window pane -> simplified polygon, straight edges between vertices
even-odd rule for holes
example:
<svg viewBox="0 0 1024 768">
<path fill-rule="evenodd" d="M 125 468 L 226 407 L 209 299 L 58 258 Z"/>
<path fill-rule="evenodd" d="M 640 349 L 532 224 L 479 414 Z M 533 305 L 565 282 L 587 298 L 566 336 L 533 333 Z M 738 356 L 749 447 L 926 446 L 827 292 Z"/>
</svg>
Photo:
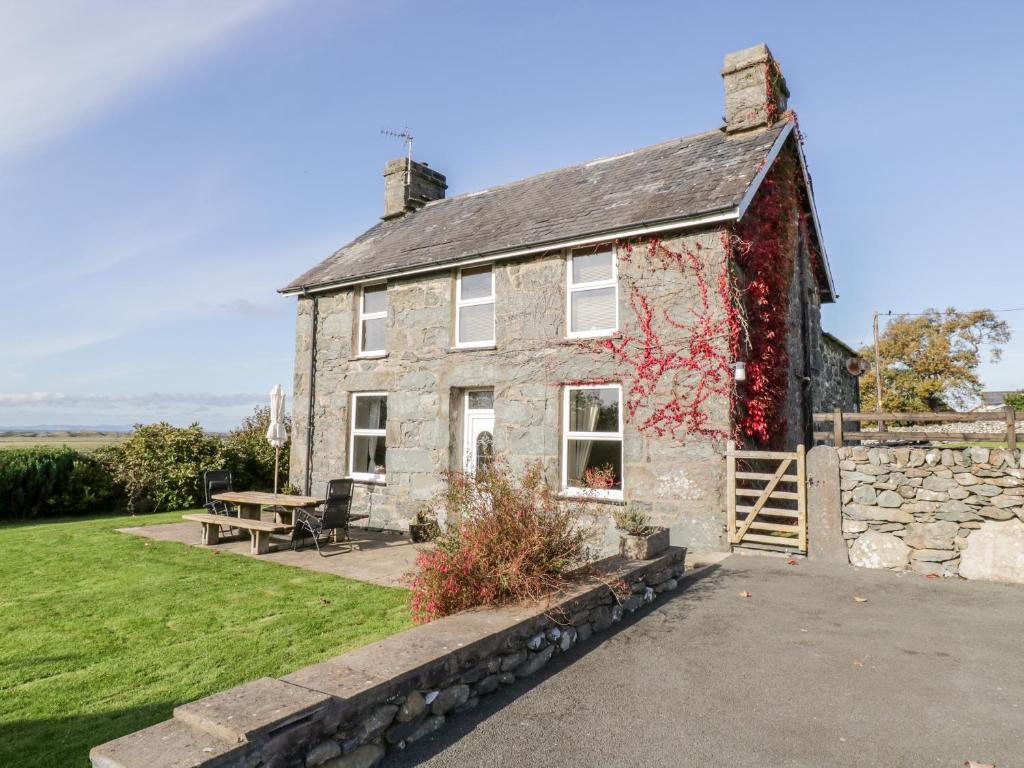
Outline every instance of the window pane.
<svg viewBox="0 0 1024 768">
<path fill-rule="evenodd" d="M 607 250 L 594 253 L 578 252 L 572 255 L 572 282 L 576 284 L 580 283 L 611 279 L 613 258 L 611 250 Z"/>
<path fill-rule="evenodd" d="M 380 475 L 385 474 L 386 454 L 385 437 L 356 435 L 353 442 L 352 472 L 357 473 L 375 474 Z"/>
<path fill-rule="evenodd" d="M 354 425 L 356 429 L 385 429 L 387 418 L 387 400 L 386 396 L 375 395 L 371 396 L 364 395 L 355 397 L 355 414 Z"/>
<path fill-rule="evenodd" d="M 494 337 L 494 307 L 492 303 L 463 307 L 459 308 L 459 343 L 467 343 L 493 341 Z"/>
<path fill-rule="evenodd" d="M 493 463 L 494 454 L 493 447 L 493 435 L 488 431 L 481 431 L 476 438 L 476 468 L 478 469 L 489 465 Z"/>
<path fill-rule="evenodd" d="M 363 299 L 363 314 L 387 311 L 387 298 L 386 285 L 379 285 L 364 288 L 362 293 Z"/>
<path fill-rule="evenodd" d="M 493 403 L 494 395 L 493 390 L 479 390 L 477 391 L 470 391 L 467 396 L 468 402 L 468 409 L 489 410 L 493 409 Z"/>
<path fill-rule="evenodd" d="M 616 291 L 613 287 L 571 292 L 571 332 L 582 332 L 600 330 L 610 330 L 616 328 L 616 313 L 615 309 Z"/>
<path fill-rule="evenodd" d="M 584 480 L 587 470 L 605 470 L 610 467 L 614 475 L 614 482 L 610 487 L 614 490 L 622 490 L 622 442 L 603 440 L 577 440 L 569 439 L 567 448 L 566 467 L 567 486 L 572 487 L 586 487 Z"/>
<path fill-rule="evenodd" d="M 492 280 L 492 270 L 490 266 L 461 270 L 461 299 L 465 300 L 472 299 L 489 298 L 492 294 L 491 286 Z"/>
<path fill-rule="evenodd" d="M 362 321 L 362 331 L 363 335 L 362 344 L 362 351 L 382 351 L 386 349 L 385 342 L 385 334 L 386 318 L 376 318 Z"/>
<path fill-rule="evenodd" d="M 586 389 L 571 389 L 569 395 L 569 432 L 619 432 L 619 401 L 620 391 L 616 388 L 588 388 Z"/>
</svg>

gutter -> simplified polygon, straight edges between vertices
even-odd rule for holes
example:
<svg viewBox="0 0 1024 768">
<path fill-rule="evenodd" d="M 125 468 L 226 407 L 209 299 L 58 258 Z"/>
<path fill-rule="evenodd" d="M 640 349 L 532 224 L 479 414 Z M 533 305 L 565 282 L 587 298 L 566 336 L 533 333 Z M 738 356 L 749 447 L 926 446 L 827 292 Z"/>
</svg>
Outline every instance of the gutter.
<svg viewBox="0 0 1024 768">
<path fill-rule="evenodd" d="M 308 367 L 309 375 L 307 420 L 305 479 L 304 495 L 310 496 L 312 488 L 312 471 L 314 424 L 314 408 L 316 392 L 316 364 L 318 329 L 318 297 L 313 294 L 312 299 L 311 338 L 309 363 Z M 308 292 L 302 291 L 303 297 L 309 298 Z"/>
<path fill-rule="evenodd" d="M 554 241 L 522 248 L 500 250 L 478 256 L 433 263 L 394 272 L 384 272 L 343 280 L 315 285 L 305 285 L 277 291 L 283 295 L 311 295 L 376 281 L 445 270 L 456 266 L 460 267 L 506 260 L 533 254 L 594 244 L 610 240 L 628 238 L 728 221 L 736 221 L 739 217 L 739 209 L 735 207 L 700 216 L 649 223 L 642 222 L 637 226 L 625 229 L 603 231 L 572 239 Z"/>
</svg>

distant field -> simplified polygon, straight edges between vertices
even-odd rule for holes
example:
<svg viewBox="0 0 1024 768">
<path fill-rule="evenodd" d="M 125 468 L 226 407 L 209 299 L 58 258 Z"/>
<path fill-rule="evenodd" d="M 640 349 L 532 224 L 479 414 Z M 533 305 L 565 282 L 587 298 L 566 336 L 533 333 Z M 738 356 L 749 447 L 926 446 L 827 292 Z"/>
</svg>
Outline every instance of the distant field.
<svg viewBox="0 0 1024 768">
<path fill-rule="evenodd" d="M 116 444 L 126 439 L 129 434 L 118 432 L 1 432 L 0 437 L 0 450 L 12 448 L 22 448 L 46 446 L 67 446 L 82 452 L 89 452 L 99 448 Z"/>
</svg>

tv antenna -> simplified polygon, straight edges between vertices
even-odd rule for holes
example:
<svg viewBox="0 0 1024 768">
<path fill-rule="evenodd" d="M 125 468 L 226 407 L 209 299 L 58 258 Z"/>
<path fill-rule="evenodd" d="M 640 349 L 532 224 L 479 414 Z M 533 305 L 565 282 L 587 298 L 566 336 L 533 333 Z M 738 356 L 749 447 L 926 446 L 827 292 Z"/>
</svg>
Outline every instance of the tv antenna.
<svg viewBox="0 0 1024 768">
<path fill-rule="evenodd" d="M 382 129 L 380 133 L 383 135 L 396 138 L 403 140 L 406 146 L 407 157 L 406 180 L 407 185 L 411 184 L 411 171 L 412 157 L 413 137 L 407 125 L 402 131 L 397 131 L 386 129 Z"/>
</svg>

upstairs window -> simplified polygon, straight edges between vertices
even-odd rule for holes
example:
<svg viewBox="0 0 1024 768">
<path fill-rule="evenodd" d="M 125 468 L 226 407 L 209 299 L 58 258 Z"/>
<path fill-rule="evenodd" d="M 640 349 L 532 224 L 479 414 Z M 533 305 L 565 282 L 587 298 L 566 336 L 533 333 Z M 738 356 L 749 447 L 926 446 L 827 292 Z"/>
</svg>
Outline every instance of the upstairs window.
<svg viewBox="0 0 1024 768">
<path fill-rule="evenodd" d="M 596 250 L 589 248 L 570 251 L 567 268 L 568 276 L 567 306 L 568 322 L 568 337 L 576 338 L 607 335 L 618 330 L 617 278 L 617 269 L 613 250 L 609 247 Z"/>
<path fill-rule="evenodd" d="M 588 472 L 609 472 L 613 482 L 609 488 L 588 491 L 601 498 L 622 499 L 623 465 L 623 421 L 621 405 L 621 386 L 613 384 L 565 387 L 564 391 L 563 412 L 562 478 L 563 492 L 569 495 L 583 493 L 588 484 Z"/>
<path fill-rule="evenodd" d="M 350 450 L 350 476 L 355 479 L 383 482 L 386 476 L 386 446 L 387 394 L 379 392 L 373 393 L 356 393 L 352 395 Z"/>
<path fill-rule="evenodd" d="M 386 284 L 380 284 L 363 287 L 360 293 L 359 320 L 359 346 L 358 355 L 363 356 L 369 356 L 382 355 L 386 353 L 385 335 L 388 305 Z"/>
<path fill-rule="evenodd" d="M 486 266 L 462 269 L 458 273 L 456 292 L 456 347 L 480 347 L 493 346 L 495 342 L 495 298 L 492 266 Z"/>
</svg>

